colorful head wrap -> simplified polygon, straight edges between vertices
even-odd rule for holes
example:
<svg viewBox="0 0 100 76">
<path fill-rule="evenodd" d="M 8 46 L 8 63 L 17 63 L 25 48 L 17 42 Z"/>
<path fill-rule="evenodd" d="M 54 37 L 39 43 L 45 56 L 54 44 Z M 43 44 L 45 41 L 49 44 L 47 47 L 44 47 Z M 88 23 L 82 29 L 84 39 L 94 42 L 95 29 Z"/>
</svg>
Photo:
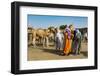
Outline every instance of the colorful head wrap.
<svg viewBox="0 0 100 76">
<path fill-rule="evenodd" d="M 74 24 L 70 24 L 69 27 L 71 31 L 74 31 L 75 29 L 73 25 Z"/>
<path fill-rule="evenodd" d="M 75 31 L 76 33 L 80 33 L 80 32 L 76 27 Z"/>
<path fill-rule="evenodd" d="M 69 28 L 70 27 L 66 27 L 65 32 L 69 33 L 68 34 L 68 38 L 69 40 L 71 36 L 71 32 Z"/>
</svg>

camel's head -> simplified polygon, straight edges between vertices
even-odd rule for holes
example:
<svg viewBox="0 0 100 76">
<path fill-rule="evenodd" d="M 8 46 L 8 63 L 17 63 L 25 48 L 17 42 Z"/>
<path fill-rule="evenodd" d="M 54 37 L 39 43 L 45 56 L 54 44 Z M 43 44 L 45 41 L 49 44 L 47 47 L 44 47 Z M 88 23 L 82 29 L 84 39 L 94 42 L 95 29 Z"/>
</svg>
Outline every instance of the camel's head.
<svg viewBox="0 0 100 76">
<path fill-rule="evenodd" d="M 44 29 L 46 35 L 47 37 L 50 33 L 50 30 L 48 29 Z"/>
</svg>

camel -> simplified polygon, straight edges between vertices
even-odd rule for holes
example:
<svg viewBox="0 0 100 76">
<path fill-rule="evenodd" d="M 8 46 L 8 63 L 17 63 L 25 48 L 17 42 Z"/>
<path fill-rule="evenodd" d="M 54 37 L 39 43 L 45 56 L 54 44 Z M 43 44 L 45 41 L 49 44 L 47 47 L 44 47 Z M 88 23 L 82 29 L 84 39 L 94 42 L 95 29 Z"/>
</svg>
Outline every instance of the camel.
<svg viewBox="0 0 100 76">
<path fill-rule="evenodd" d="M 83 34 L 83 40 L 84 42 L 88 42 L 88 33 L 87 32 Z"/>
<path fill-rule="evenodd" d="M 44 46 L 48 47 L 49 43 L 48 45 L 49 41 L 48 43 L 48 37 L 50 34 L 50 30 L 46 29 L 34 29 L 32 30 L 33 38 L 33 46 L 36 46 L 36 37 L 40 38 L 39 39 L 39 43 L 42 43 L 43 47 L 46 47 Z"/>
<path fill-rule="evenodd" d="M 28 45 L 32 45 L 33 43 L 32 44 L 33 39 L 32 28 L 33 27 L 28 27 L 28 32 L 27 30 L 28 34 L 27 33 L 28 37 Z"/>
<path fill-rule="evenodd" d="M 54 42 L 55 38 L 56 30 L 55 28 L 50 28 L 47 30 L 50 30 L 49 39 L 49 41 L 53 42 L 52 41 Z"/>
</svg>

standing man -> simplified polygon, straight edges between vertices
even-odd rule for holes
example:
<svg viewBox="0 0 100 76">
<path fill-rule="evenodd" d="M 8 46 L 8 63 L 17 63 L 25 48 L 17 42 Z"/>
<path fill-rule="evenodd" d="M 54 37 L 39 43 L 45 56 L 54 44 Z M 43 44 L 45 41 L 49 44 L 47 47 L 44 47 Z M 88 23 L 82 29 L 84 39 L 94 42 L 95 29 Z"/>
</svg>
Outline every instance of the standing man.
<svg viewBox="0 0 100 76">
<path fill-rule="evenodd" d="M 56 32 L 55 40 L 56 44 L 56 50 L 60 50 L 63 46 L 63 37 L 61 32 L 57 27 Z"/>
<path fill-rule="evenodd" d="M 72 51 L 74 55 L 80 54 L 81 43 L 82 35 L 81 37 L 81 32 L 77 29 L 75 30 L 74 31 L 74 36 L 72 46 Z"/>
</svg>

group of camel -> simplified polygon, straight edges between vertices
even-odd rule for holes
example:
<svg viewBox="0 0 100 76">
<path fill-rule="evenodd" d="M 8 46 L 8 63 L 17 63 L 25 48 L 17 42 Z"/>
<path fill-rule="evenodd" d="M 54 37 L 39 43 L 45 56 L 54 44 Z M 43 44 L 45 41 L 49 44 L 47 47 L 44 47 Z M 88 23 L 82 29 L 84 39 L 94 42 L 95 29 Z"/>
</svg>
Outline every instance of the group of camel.
<svg viewBox="0 0 100 76">
<path fill-rule="evenodd" d="M 29 40 L 28 41 L 30 46 L 31 43 L 35 48 L 36 44 L 36 40 L 38 40 L 38 43 L 42 44 L 44 48 L 45 46 L 48 47 L 49 45 L 49 41 L 50 39 L 53 40 L 56 32 L 56 29 L 54 28 L 47 29 L 43 29 L 39 28 L 41 29 L 28 28 L 28 37 Z M 31 36 L 31 39 L 29 39 L 30 38 Z"/>
</svg>

